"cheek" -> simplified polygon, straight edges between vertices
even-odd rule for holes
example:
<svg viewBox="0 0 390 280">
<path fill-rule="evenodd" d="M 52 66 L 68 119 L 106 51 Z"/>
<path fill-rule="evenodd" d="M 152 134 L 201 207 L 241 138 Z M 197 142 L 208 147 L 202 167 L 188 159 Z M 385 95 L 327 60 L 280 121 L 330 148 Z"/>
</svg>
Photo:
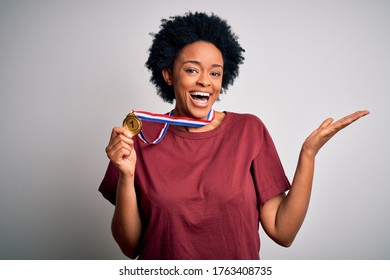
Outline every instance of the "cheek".
<svg viewBox="0 0 390 280">
<path fill-rule="evenodd" d="M 175 81 L 173 85 L 175 90 L 178 94 L 185 94 L 185 92 L 196 84 L 196 81 L 197 80 L 186 77 L 185 78 L 177 79 L 179 80 Z"/>
<path fill-rule="evenodd" d="M 214 83 L 214 88 L 215 92 L 216 92 L 220 93 L 222 89 L 222 81 L 219 81 Z"/>
<path fill-rule="evenodd" d="M 174 88 L 175 96 L 176 96 L 176 100 L 185 100 L 187 97 L 187 90 L 189 87 L 188 83 L 187 85 L 183 80 L 179 81 L 175 81 L 177 82 L 173 84 Z"/>
</svg>

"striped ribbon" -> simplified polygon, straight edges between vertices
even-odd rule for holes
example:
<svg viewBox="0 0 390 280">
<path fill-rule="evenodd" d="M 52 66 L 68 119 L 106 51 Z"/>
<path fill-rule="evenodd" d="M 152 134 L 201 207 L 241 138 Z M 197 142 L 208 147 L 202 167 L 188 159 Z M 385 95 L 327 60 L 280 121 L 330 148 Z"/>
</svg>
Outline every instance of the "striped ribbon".
<svg viewBox="0 0 390 280">
<path fill-rule="evenodd" d="M 149 141 L 145 136 L 142 131 L 137 135 L 144 143 L 151 144 L 156 144 L 160 142 L 164 136 L 170 124 L 181 126 L 192 127 L 202 127 L 208 124 L 214 119 L 215 115 L 215 110 L 211 109 L 207 116 L 206 120 L 193 119 L 184 117 L 173 117 L 173 110 L 166 114 L 158 114 L 142 111 L 132 111 L 139 119 L 147 121 L 158 122 L 165 124 L 161 130 L 157 138 L 153 141 Z"/>
</svg>

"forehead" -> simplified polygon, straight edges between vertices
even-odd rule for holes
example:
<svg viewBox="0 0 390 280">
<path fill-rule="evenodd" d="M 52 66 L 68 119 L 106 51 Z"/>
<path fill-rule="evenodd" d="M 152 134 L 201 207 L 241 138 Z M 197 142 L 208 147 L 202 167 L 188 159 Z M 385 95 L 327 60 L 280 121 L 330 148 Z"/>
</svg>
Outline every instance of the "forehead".
<svg viewBox="0 0 390 280">
<path fill-rule="evenodd" d="M 206 64 L 216 64 L 223 65 L 223 57 L 221 52 L 214 44 L 207 42 L 202 41 L 198 41 L 187 45 L 183 48 L 176 59 L 176 62 L 184 62 L 188 60 L 198 61 L 198 62 Z"/>
</svg>

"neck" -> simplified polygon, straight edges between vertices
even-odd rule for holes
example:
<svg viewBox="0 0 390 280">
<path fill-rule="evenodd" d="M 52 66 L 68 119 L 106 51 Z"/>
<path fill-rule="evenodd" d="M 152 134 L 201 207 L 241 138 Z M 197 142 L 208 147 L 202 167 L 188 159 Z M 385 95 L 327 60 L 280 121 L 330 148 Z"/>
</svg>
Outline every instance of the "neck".
<svg viewBox="0 0 390 280">
<path fill-rule="evenodd" d="M 221 123 L 225 116 L 225 113 L 223 112 L 219 112 L 215 111 L 215 116 L 213 120 L 208 124 L 202 127 L 195 127 L 181 126 L 175 125 L 176 128 L 183 131 L 192 132 L 206 132 L 214 129 L 218 127 Z M 176 116 L 175 113 L 174 116 Z"/>
</svg>

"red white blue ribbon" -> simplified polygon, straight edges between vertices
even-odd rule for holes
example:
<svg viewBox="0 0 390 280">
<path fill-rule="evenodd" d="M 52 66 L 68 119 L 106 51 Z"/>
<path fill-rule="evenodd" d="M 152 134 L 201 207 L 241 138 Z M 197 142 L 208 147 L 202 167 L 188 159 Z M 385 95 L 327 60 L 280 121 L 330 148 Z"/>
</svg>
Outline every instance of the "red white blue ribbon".
<svg viewBox="0 0 390 280">
<path fill-rule="evenodd" d="M 142 131 L 137 135 L 144 143 L 151 144 L 156 144 L 160 142 L 164 136 L 170 124 L 181 126 L 192 127 L 202 127 L 208 124 L 214 119 L 215 115 L 215 110 L 211 109 L 207 116 L 206 120 L 195 119 L 184 117 L 173 117 L 173 110 L 166 114 L 158 114 L 142 111 L 132 111 L 138 118 L 142 120 L 156 122 L 165 123 L 164 127 L 161 130 L 157 138 L 153 141 L 149 141 L 145 136 Z"/>
</svg>

